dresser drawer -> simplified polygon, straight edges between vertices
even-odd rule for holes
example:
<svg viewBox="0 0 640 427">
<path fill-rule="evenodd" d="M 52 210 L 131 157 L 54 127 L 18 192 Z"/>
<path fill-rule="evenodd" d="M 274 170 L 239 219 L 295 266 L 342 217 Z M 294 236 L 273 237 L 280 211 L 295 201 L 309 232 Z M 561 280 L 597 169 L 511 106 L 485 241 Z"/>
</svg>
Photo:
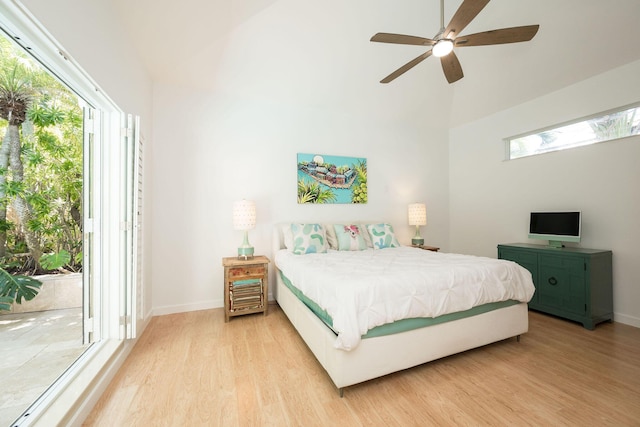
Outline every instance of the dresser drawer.
<svg viewBox="0 0 640 427">
<path fill-rule="evenodd" d="M 504 259 L 512 260 L 521 264 L 533 264 L 537 263 L 537 254 L 528 252 L 520 251 L 504 251 Z"/>
</svg>

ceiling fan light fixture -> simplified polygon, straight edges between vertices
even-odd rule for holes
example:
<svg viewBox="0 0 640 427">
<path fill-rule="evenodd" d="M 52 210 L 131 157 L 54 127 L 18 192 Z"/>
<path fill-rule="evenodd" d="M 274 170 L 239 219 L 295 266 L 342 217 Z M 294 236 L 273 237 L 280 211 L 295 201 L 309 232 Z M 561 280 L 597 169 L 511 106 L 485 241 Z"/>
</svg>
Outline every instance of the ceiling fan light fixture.
<svg viewBox="0 0 640 427">
<path fill-rule="evenodd" d="M 448 39 L 439 39 L 432 49 L 432 54 L 437 57 L 442 57 L 447 55 L 452 52 L 454 45 L 452 40 Z"/>
<path fill-rule="evenodd" d="M 429 50 L 400 67 L 379 82 L 384 83 L 389 83 L 414 67 L 430 56 L 439 57 L 445 77 L 449 83 L 453 83 L 464 77 L 460 63 L 453 49 L 471 46 L 480 46 L 495 45 L 530 41 L 537 33 L 540 25 L 531 25 L 490 30 L 468 35 L 461 35 L 464 30 L 476 17 L 491 0 L 458 0 L 462 2 L 445 28 L 444 21 L 444 0 L 440 0 L 440 30 L 432 39 L 421 37 L 390 33 L 377 33 L 369 41 L 376 42 L 423 46 L 430 46 Z"/>
</svg>

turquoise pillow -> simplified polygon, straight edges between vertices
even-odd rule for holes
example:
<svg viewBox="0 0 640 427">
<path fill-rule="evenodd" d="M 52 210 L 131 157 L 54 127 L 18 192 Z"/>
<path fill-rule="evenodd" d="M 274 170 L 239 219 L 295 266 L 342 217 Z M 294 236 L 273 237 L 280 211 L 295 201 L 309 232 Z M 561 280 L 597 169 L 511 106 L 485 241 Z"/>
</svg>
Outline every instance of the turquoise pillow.
<svg viewBox="0 0 640 427">
<path fill-rule="evenodd" d="M 374 249 L 379 249 L 399 247 L 401 246 L 394 234 L 393 227 L 389 224 L 370 224 L 366 226 L 370 235 L 373 245 Z"/>
<path fill-rule="evenodd" d="M 327 244 L 325 230 L 321 224 L 291 224 L 291 228 L 293 241 L 293 248 L 292 252 L 295 254 L 327 253 Z"/>
<path fill-rule="evenodd" d="M 367 245 L 363 234 L 368 231 L 363 230 L 361 225 L 353 224 L 343 225 L 345 224 L 335 224 L 334 227 L 337 239 L 339 251 L 357 251 L 366 249 Z"/>
</svg>

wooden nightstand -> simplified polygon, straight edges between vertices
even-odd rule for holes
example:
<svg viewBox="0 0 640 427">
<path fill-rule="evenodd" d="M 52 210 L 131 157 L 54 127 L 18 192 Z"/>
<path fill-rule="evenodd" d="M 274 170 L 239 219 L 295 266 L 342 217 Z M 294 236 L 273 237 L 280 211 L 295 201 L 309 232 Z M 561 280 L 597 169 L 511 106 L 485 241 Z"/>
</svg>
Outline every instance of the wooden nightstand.
<svg viewBox="0 0 640 427">
<path fill-rule="evenodd" d="M 438 247 L 429 246 L 425 245 L 411 245 L 412 247 L 419 248 L 425 250 L 433 251 L 434 252 L 438 252 L 440 248 Z"/>
<path fill-rule="evenodd" d="M 225 322 L 228 322 L 230 317 L 233 316 L 263 312 L 266 316 L 268 303 L 267 299 L 268 295 L 268 265 L 270 261 L 266 256 L 256 256 L 252 259 L 246 260 L 230 257 L 223 258 L 222 262 L 224 269 L 224 291 L 225 313 Z"/>
</svg>

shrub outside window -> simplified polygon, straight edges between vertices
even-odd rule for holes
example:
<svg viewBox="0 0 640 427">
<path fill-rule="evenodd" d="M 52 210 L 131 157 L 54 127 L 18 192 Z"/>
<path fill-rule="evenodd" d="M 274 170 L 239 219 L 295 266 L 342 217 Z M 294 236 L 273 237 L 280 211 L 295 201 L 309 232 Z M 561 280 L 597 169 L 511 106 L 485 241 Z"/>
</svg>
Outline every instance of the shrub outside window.
<svg viewBox="0 0 640 427">
<path fill-rule="evenodd" d="M 523 135 L 506 139 L 507 159 L 513 159 L 577 147 L 608 141 L 640 134 L 640 105 L 632 105 L 586 118 L 573 122 Z"/>
</svg>

